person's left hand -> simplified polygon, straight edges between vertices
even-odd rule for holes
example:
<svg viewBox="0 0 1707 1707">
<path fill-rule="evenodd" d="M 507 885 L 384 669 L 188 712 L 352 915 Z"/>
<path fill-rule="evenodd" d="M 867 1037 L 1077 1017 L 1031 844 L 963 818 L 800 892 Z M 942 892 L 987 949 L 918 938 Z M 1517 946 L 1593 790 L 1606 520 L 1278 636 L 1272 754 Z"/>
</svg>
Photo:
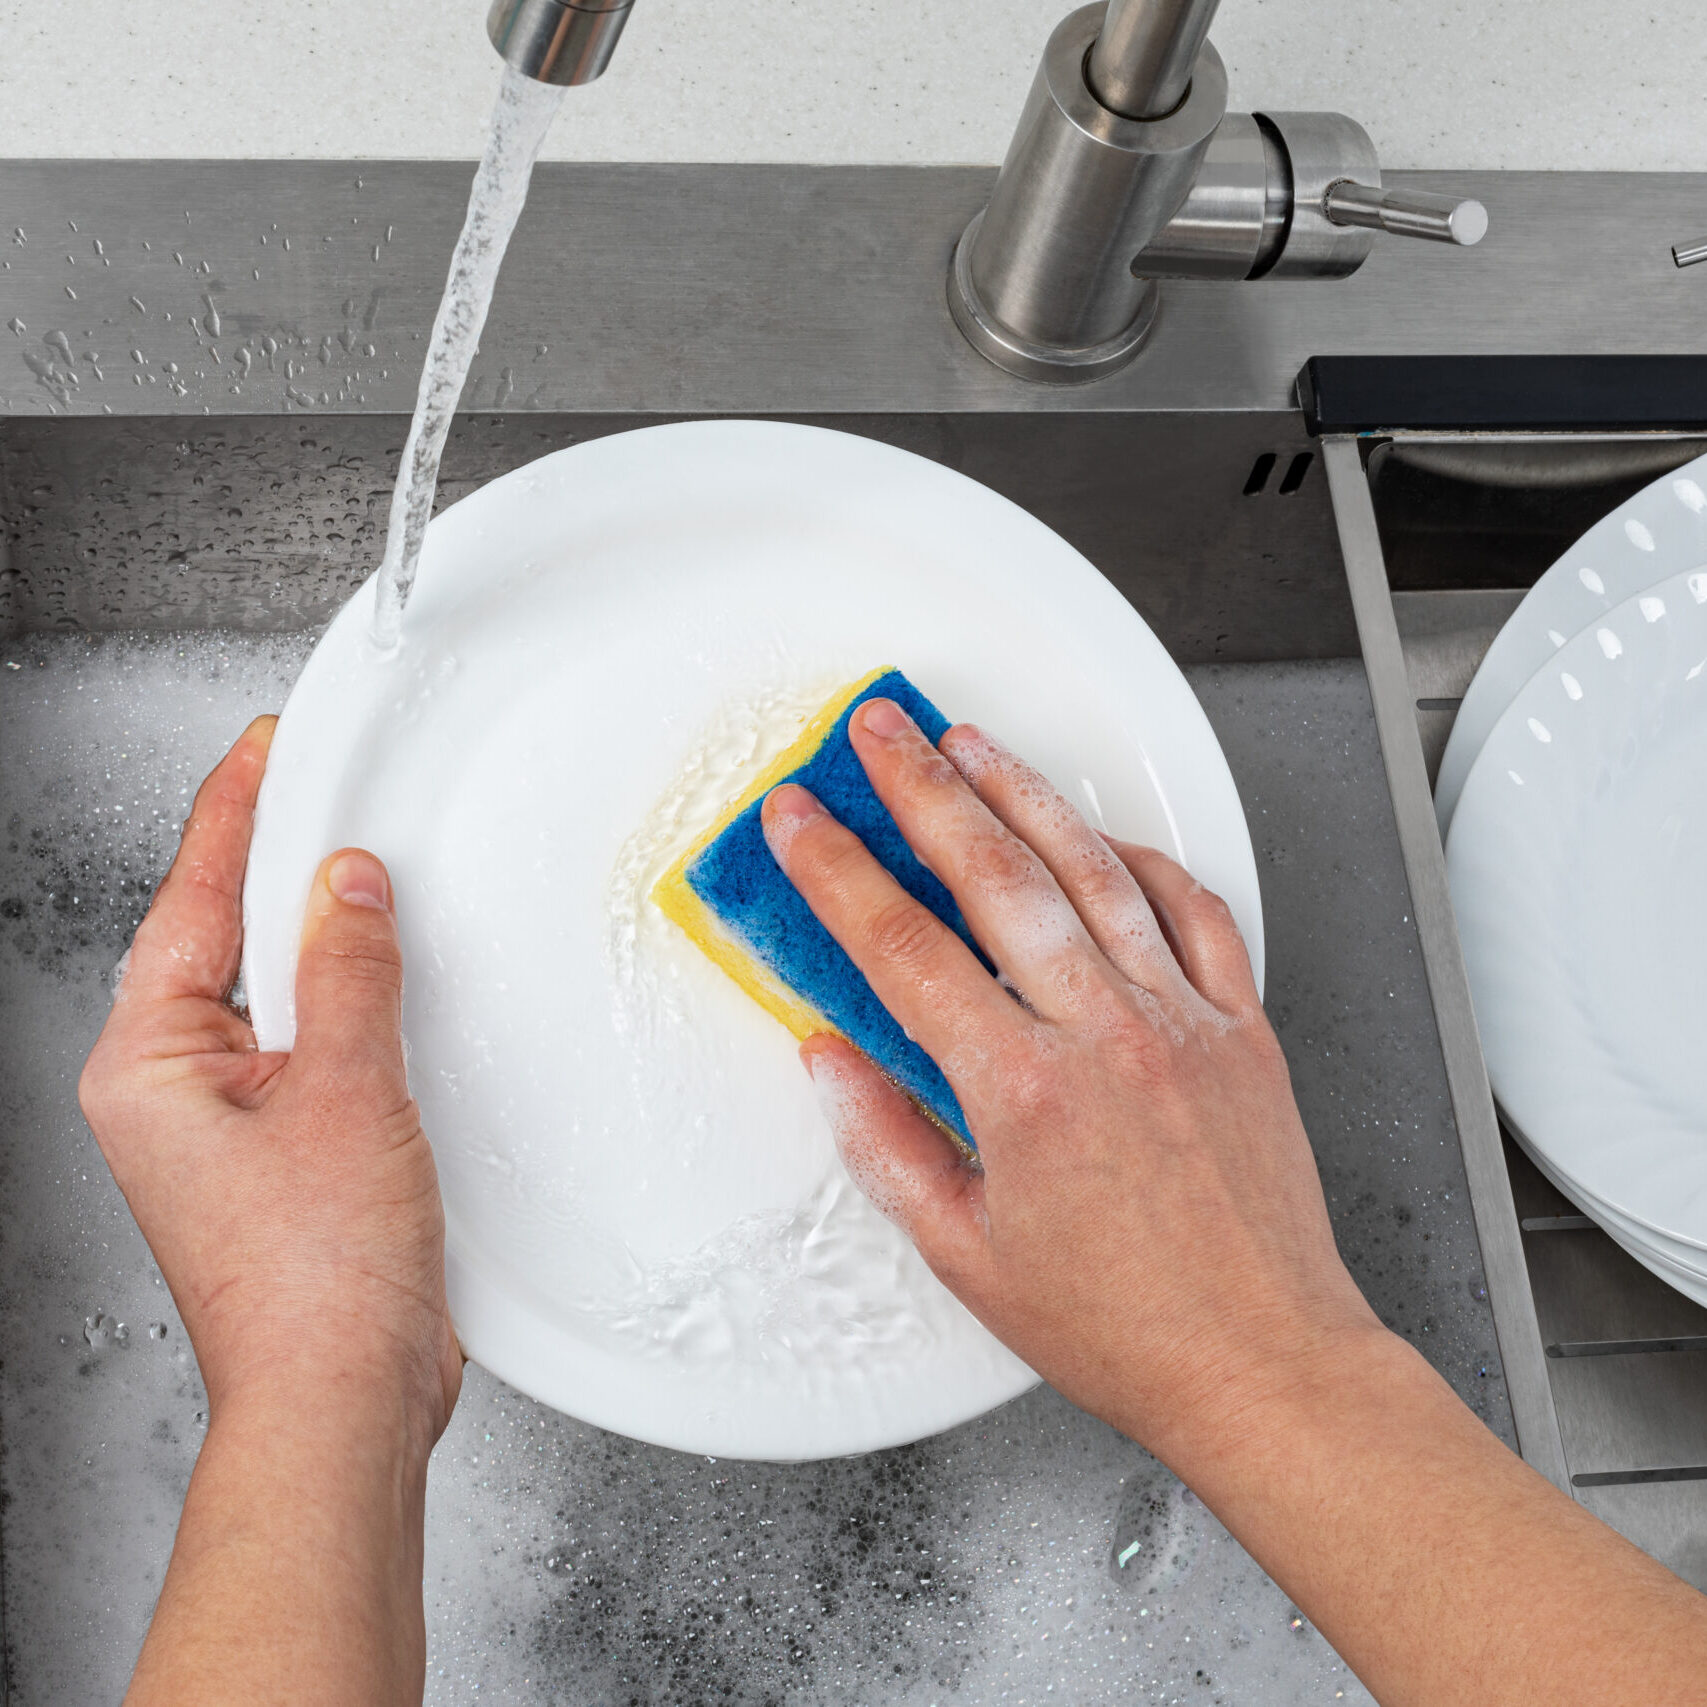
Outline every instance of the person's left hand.
<svg viewBox="0 0 1707 1707">
<path fill-rule="evenodd" d="M 200 789 L 176 860 L 138 932 L 107 1023 L 79 1085 L 83 1109 L 180 1309 L 208 1389 L 211 1415 L 253 1394 L 266 1407 L 330 1406 L 338 1392 L 358 1396 L 365 1418 L 394 1421 L 423 1456 L 444 1429 L 461 1383 L 461 1357 L 445 1306 L 443 1220 L 433 1160 L 407 1085 L 399 1024 L 402 972 L 389 877 L 372 854 L 346 848 L 319 868 L 308 904 L 297 979 L 298 1033 L 291 1053 L 259 1053 L 249 1021 L 228 1002 L 240 960 L 242 886 L 256 801 L 275 719 L 262 718 L 249 728 Z"/>
</svg>

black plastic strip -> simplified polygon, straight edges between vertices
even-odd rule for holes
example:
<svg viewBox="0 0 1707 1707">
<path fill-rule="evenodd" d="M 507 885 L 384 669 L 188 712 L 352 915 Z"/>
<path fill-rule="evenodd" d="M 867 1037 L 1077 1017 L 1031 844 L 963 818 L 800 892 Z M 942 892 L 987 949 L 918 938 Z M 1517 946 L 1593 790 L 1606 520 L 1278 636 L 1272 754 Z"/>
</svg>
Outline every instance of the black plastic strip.
<svg viewBox="0 0 1707 1707">
<path fill-rule="evenodd" d="M 1579 1473 L 1571 1477 L 1573 1485 L 1580 1488 L 1661 1483 L 1680 1481 L 1707 1480 L 1707 1465 L 1681 1466 L 1683 1467 Z"/>
<path fill-rule="evenodd" d="M 1483 430 L 1696 430 L 1707 426 L 1707 354 L 1687 353 L 1671 355 L 1316 356 L 1307 362 L 1298 379 L 1299 400 L 1311 433 L 1356 433 L 1418 429 Z"/>
</svg>

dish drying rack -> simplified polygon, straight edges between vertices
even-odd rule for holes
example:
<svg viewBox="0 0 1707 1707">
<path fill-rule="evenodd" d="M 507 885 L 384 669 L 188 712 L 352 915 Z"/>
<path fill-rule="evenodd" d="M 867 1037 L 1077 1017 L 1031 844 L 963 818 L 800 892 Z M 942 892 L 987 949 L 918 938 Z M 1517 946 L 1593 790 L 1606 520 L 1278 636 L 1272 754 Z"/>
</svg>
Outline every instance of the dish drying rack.
<svg viewBox="0 0 1707 1707">
<path fill-rule="evenodd" d="M 1542 1176 L 1499 1119 L 1489 1088 L 1452 908 L 1431 790 L 1457 708 L 1488 647 L 1536 577 L 1588 526 L 1645 484 L 1707 451 L 1707 440 L 1682 425 L 1538 433 L 1498 429 L 1523 406 L 1491 382 L 1457 408 L 1474 423 L 1466 430 L 1426 429 L 1325 433 L 1324 459 L 1502 1351 L 1517 1436 L 1525 1458 L 1571 1495 L 1686 1579 L 1707 1588 L 1707 1312 L 1650 1274 Z M 1404 397 L 1379 398 L 1378 374 L 1337 374 L 1328 362 L 1318 428 L 1403 408 Z M 1617 414 L 1650 419 L 1668 407 L 1627 363 L 1628 398 Z M 1368 379 L 1376 391 L 1364 396 L 1335 379 Z M 1667 364 L 1667 379 L 1697 363 Z"/>
</svg>

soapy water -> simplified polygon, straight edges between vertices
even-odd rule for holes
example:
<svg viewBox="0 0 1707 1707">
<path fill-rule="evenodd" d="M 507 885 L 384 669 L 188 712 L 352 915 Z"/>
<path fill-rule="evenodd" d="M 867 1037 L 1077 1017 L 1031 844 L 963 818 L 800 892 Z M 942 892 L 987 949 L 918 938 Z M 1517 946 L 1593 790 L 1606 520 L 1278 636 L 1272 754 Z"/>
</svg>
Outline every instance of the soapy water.
<svg viewBox="0 0 1707 1707">
<path fill-rule="evenodd" d="M 248 720 L 280 706 L 312 643 L 307 636 L 100 636 L 48 634 L 0 640 L 0 1174 L 6 1179 L 0 1284 L 11 1303 L 0 1323 L 0 1419 L 8 1700 L 16 1704 L 117 1699 L 153 1605 L 206 1416 L 207 1397 L 168 1292 L 76 1106 L 77 1072 L 108 1012 L 109 979 L 170 861 L 197 785 Z"/>
<path fill-rule="evenodd" d="M 393 495 L 375 605 L 373 639 L 378 650 L 389 653 L 398 643 L 403 612 L 413 587 L 425 533 L 431 517 L 441 458 L 487 315 L 503 258 L 525 202 L 534 163 L 566 90 L 533 80 L 506 64 L 482 159 L 471 187 L 468 207 L 428 346 L 412 418 Z"/>
<path fill-rule="evenodd" d="M 9 737 L 0 752 L 0 777 L 13 808 L 0 858 L 0 925 L 11 948 L 51 972 L 69 966 L 87 951 L 101 957 L 112 989 L 119 964 L 172 856 L 198 784 L 251 716 L 279 707 L 313 644 L 310 636 L 196 635 L 134 639 L 129 637 L 41 636 L 7 643 L 0 667 L 0 721 Z"/>
<path fill-rule="evenodd" d="M 795 681 L 782 662 L 766 690 L 726 702 L 706 725 L 669 785 L 620 848 L 607 888 L 604 955 L 616 995 L 612 1023 L 637 1052 L 637 1071 L 644 1074 L 657 1049 L 659 1028 L 678 1017 L 657 974 L 660 946 L 674 939 L 674 929 L 651 901 L 653 887 L 689 844 L 796 739 L 803 726 L 842 683 L 828 678 Z M 645 1079 L 636 1079 L 636 1094 L 643 1097 Z"/>
<path fill-rule="evenodd" d="M 866 1372 L 916 1361 L 934 1342 L 932 1313 L 916 1301 L 920 1284 L 932 1285 L 910 1245 L 884 1235 L 883 1223 L 846 1178 L 831 1175 L 795 1209 L 742 1216 L 686 1256 L 643 1264 L 632 1256 L 618 1288 L 582 1297 L 581 1323 L 650 1357 L 694 1364 L 784 1360 L 804 1372 L 856 1366 Z"/>
</svg>

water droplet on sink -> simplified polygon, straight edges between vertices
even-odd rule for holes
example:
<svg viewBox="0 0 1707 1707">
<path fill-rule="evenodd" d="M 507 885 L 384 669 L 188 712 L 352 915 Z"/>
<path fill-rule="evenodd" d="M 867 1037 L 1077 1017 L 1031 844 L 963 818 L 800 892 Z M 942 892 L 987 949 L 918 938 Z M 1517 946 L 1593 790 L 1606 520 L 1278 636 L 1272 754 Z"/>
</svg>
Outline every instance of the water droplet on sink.
<svg viewBox="0 0 1707 1707">
<path fill-rule="evenodd" d="M 98 1311 L 93 1315 L 85 1318 L 82 1334 L 83 1339 L 91 1349 L 99 1351 L 113 1345 L 122 1346 L 128 1344 L 128 1330 L 123 1322 L 103 1311 Z"/>
</svg>

